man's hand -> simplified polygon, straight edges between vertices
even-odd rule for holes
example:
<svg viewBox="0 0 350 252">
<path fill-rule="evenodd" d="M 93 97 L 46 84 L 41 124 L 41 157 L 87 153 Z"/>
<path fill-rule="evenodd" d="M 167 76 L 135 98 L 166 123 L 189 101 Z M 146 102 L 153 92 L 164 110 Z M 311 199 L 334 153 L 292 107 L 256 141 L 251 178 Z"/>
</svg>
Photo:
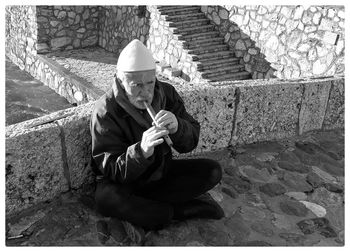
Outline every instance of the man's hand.
<svg viewBox="0 0 350 252">
<path fill-rule="evenodd" d="M 154 151 L 154 147 L 164 142 L 164 140 L 162 137 L 168 134 L 169 134 L 169 132 L 166 128 L 162 127 L 160 127 L 152 126 L 152 127 L 145 131 L 143 134 L 141 142 L 141 149 L 143 154 L 145 158 L 148 158 L 153 155 Z"/>
<path fill-rule="evenodd" d="M 169 133 L 172 134 L 176 133 L 178 129 L 178 121 L 176 117 L 172 112 L 164 110 L 160 110 L 155 117 L 156 122 L 159 127 L 164 127 L 169 130 Z"/>
</svg>

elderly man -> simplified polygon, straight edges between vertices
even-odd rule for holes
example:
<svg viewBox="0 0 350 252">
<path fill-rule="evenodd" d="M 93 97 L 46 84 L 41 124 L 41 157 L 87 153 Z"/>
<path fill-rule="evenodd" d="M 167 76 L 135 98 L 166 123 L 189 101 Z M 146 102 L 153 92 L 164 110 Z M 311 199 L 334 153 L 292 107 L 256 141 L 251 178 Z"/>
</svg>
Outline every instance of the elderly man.
<svg viewBox="0 0 350 252">
<path fill-rule="evenodd" d="M 124 226 L 141 227 L 147 230 L 163 228 L 174 220 L 184 220 L 190 218 L 205 218 L 220 219 L 225 215 L 219 205 L 205 193 L 221 181 L 221 167 L 217 162 L 207 159 L 192 159 L 180 160 L 172 159 L 172 149 L 163 139 L 170 137 L 174 149 L 180 153 L 190 152 L 195 148 L 198 142 L 200 125 L 192 116 L 187 113 L 182 100 L 174 88 L 170 84 L 158 81 L 155 76 L 155 62 L 149 50 L 138 40 L 133 40 L 123 49 L 118 60 L 115 82 L 111 90 L 97 101 L 91 119 L 92 151 L 93 160 L 95 164 L 94 171 L 97 176 L 97 184 L 95 196 L 98 211 L 105 216 L 115 217 L 123 222 Z M 153 120 L 147 112 L 145 102 L 151 105 L 157 113 Z"/>
</svg>

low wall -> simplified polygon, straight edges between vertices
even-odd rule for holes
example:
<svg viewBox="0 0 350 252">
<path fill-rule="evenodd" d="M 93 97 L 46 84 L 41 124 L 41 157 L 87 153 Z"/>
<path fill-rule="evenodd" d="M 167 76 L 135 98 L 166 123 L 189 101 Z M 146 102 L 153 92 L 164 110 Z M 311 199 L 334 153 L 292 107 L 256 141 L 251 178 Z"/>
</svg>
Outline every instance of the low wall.
<svg viewBox="0 0 350 252">
<path fill-rule="evenodd" d="M 33 65 L 33 71 L 32 76 L 39 80 L 52 89 L 57 93 L 68 100 L 71 104 L 75 104 L 79 105 L 84 103 L 98 99 L 104 92 L 97 88 L 87 81 L 78 76 L 62 66 L 58 63 L 56 61 L 52 60 L 44 55 L 37 55 L 35 58 L 35 62 Z"/>
<path fill-rule="evenodd" d="M 188 110 L 201 124 L 200 140 L 197 148 L 192 154 L 220 149 L 233 145 L 284 138 L 300 134 L 310 130 L 344 128 L 344 77 L 314 79 L 293 81 L 273 80 L 255 80 L 217 83 L 209 85 L 203 83 L 191 87 L 172 83 L 182 97 Z M 95 102 L 90 102 L 83 105 L 54 113 L 46 116 L 16 124 L 6 127 L 6 214 L 12 214 L 43 201 L 51 199 L 62 192 L 72 189 L 78 188 L 92 180 L 89 159 L 91 151 L 91 138 L 89 130 L 89 119 Z"/>
</svg>

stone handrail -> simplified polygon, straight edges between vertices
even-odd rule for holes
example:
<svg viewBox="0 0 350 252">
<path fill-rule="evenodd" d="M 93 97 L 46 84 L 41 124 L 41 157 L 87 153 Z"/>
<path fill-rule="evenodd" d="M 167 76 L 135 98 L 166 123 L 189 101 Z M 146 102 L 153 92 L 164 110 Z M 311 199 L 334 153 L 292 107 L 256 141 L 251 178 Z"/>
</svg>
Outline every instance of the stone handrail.
<svg viewBox="0 0 350 252">
<path fill-rule="evenodd" d="M 183 98 L 188 111 L 201 123 L 201 132 L 199 144 L 195 151 L 191 154 L 224 148 L 229 146 L 290 137 L 310 130 L 344 128 L 344 76 L 324 78 L 299 80 L 257 80 L 215 83 L 214 85 L 202 84 L 187 85 L 173 84 Z M 92 178 L 90 167 L 91 140 L 89 128 L 90 115 L 95 102 L 90 102 L 80 106 L 56 112 L 52 114 L 6 127 L 6 214 L 14 214 L 21 210 L 43 201 L 51 199 L 62 192 L 72 189 L 80 188 L 83 184 L 91 182 Z"/>
</svg>

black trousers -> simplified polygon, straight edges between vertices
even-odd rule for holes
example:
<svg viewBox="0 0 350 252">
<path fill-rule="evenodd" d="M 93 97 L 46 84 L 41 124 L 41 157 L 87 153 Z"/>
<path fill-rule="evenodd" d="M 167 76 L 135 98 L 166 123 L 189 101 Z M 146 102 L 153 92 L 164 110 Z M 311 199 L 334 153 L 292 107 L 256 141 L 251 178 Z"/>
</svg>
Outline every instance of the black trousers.
<svg viewBox="0 0 350 252">
<path fill-rule="evenodd" d="M 158 229 L 170 224 L 176 210 L 176 206 L 183 204 L 206 192 L 215 186 L 221 180 L 222 174 L 221 168 L 219 163 L 215 161 L 207 159 L 189 159 L 187 160 L 173 160 L 167 165 L 168 172 L 166 177 L 159 181 L 137 188 L 127 185 L 119 185 L 107 180 L 97 184 L 95 195 L 97 210 L 105 216 L 115 217 L 121 220 L 125 220 L 135 225 L 140 226 L 146 229 Z"/>
</svg>

